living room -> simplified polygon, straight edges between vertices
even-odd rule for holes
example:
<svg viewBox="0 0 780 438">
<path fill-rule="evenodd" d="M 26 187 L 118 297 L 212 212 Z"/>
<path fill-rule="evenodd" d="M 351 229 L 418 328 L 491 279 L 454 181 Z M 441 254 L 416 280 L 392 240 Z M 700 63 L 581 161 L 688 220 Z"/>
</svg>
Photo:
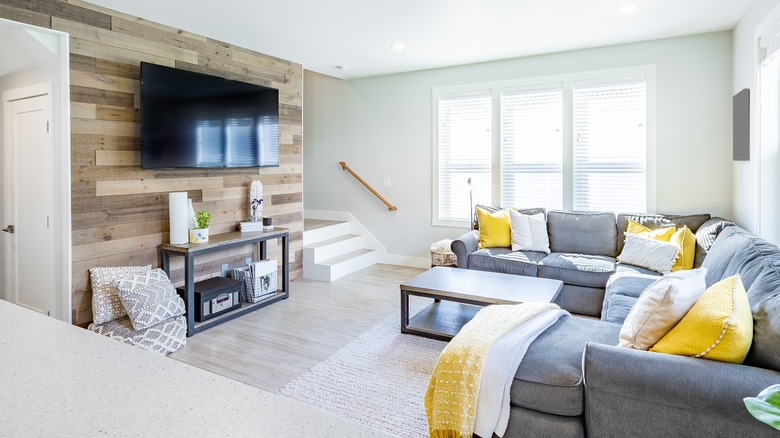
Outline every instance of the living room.
<svg viewBox="0 0 780 438">
<path fill-rule="evenodd" d="M 730 26 L 710 31 L 693 31 L 669 38 L 641 40 L 444 67 L 343 79 L 339 71 L 311 71 L 305 61 L 285 61 L 285 54 L 259 54 L 235 44 L 214 42 L 185 27 L 180 31 L 124 13 L 117 13 L 86 2 L 48 0 L 34 3 L 1 1 L 0 17 L 70 33 L 70 115 L 69 191 L 71 211 L 68 227 L 72 258 L 63 268 L 67 293 L 59 298 L 61 319 L 85 327 L 92 319 L 89 269 L 96 266 L 159 265 L 158 246 L 168 241 L 167 192 L 188 191 L 197 207 L 217 211 L 212 233 L 227 232 L 246 216 L 245 196 L 236 194 L 259 173 L 255 170 L 198 171 L 180 170 L 144 171 L 138 165 L 138 72 L 129 67 L 145 61 L 175 65 L 190 63 L 211 74 L 239 80 L 243 75 L 280 89 L 281 167 L 260 170 L 268 201 L 265 210 L 277 226 L 290 228 L 290 287 L 317 289 L 303 281 L 304 216 L 321 211 L 349 212 L 387 248 L 384 263 L 398 268 L 380 270 L 376 276 L 391 278 L 392 298 L 378 307 L 397 311 L 397 288 L 402 281 L 430 265 L 430 243 L 456 238 L 470 229 L 465 216 L 456 227 L 435 225 L 434 127 L 433 89 L 528 79 L 561 77 L 584 72 L 611 72 L 652 65 L 654 81 L 648 89 L 654 109 L 647 118 L 654 133 L 647 136 L 654 158 L 648 160 L 648 211 L 675 214 L 707 213 L 735 221 L 739 226 L 777 243 L 772 217 L 775 201 L 763 198 L 773 170 L 759 150 L 756 41 L 779 16 L 775 0 L 744 2 L 744 14 Z M 750 161 L 732 160 L 732 97 L 743 88 L 752 90 Z M 235 268 L 254 252 L 244 249 L 213 257 L 199 267 L 198 276 L 210 275 L 225 263 Z M 399 208 L 391 212 L 338 166 L 344 160 L 377 188 L 379 192 Z M 351 336 L 356 336 L 384 318 L 378 315 L 362 315 Z M 170 277 L 176 284 L 184 281 L 184 264 L 174 260 Z M 271 246 L 269 256 L 279 259 L 282 248 Z M 348 336 L 341 334 L 335 344 L 346 345 Z"/>
</svg>

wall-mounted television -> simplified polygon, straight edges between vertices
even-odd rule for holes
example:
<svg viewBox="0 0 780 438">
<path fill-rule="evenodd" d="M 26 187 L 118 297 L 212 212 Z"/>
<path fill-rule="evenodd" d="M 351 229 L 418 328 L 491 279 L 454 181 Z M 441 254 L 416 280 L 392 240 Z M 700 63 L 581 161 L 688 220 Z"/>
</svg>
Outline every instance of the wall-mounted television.
<svg viewBox="0 0 780 438">
<path fill-rule="evenodd" d="M 204 74 L 142 62 L 141 67 L 141 165 L 143 169 L 179 168 L 279 167 L 279 134 L 278 89 L 231 80 Z"/>
</svg>

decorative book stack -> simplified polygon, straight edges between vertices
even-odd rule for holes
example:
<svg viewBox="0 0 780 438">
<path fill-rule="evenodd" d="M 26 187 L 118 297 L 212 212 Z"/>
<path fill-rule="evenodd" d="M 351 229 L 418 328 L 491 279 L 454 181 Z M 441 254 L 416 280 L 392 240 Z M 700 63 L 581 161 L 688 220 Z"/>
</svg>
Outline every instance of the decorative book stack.
<svg viewBox="0 0 780 438">
<path fill-rule="evenodd" d="M 262 221 L 258 221 L 256 222 L 241 222 L 240 225 L 240 231 L 243 232 L 252 232 L 263 231 L 264 227 Z"/>
</svg>

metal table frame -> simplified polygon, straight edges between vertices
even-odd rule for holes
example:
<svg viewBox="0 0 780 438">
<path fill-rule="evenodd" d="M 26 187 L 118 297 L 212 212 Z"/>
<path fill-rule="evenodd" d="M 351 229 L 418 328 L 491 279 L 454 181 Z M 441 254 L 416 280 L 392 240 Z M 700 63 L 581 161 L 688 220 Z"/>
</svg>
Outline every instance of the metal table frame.
<svg viewBox="0 0 780 438">
<path fill-rule="evenodd" d="M 171 255 L 184 257 L 184 282 L 187 325 L 187 337 L 203 330 L 281 300 L 289 297 L 289 230 L 285 228 L 275 228 L 271 231 L 251 232 L 231 232 L 222 234 L 210 235 L 209 242 L 196 244 L 192 243 L 184 244 L 161 244 L 160 251 L 162 269 L 170 276 L 170 259 Z M 243 303 L 241 308 L 234 310 L 210 320 L 198 323 L 194 321 L 194 296 L 195 256 L 251 244 L 259 244 L 259 260 L 264 260 L 266 256 L 266 242 L 273 239 L 282 239 L 282 270 L 281 287 L 275 295 L 257 303 Z"/>
</svg>

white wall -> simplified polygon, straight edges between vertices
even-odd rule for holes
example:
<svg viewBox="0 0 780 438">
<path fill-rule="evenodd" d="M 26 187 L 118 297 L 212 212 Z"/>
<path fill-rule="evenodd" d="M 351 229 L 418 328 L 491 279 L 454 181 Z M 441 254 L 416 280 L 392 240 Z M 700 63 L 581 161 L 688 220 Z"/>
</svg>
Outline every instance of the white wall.
<svg viewBox="0 0 780 438">
<path fill-rule="evenodd" d="M 657 66 L 657 208 L 661 213 L 683 213 L 706 212 L 731 218 L 731 49 L 732 39 L 730 31 L 692 36 L 424 71 L 345 81 L 306 71 L 304 79 L 304 209 L 349 211 L 387 247 L 388 254 L 429 258 L 429 244 L 442 238 L 456 238 L 467 229 L 431 226 L 432 178 L 432 88 L 436 87 L 650 64 Z M 338 161 L 345 161 L 392 203 L 399 208 L 392 213 L 339 167 Z M 391 179 L 392 188 L 380 188 L 383 177 Z"/>
<path fill-rule="evenodd" d="M 750 161 L 733 162 L 733 203 L 734 219 L 741 226 L 752 232 L 758 233 L 759 219 L 759 147 L 758 64 L 758 49 L 757 40 L 760 33 L 771 23 L 777 20 L 780 13 L 780 7 L 777 0 L 755 0 L 733 31 L 733 76 L 732 95 L 745 88 L 750 89 L 751 108 L 750 113 Z"/>
</svg>

